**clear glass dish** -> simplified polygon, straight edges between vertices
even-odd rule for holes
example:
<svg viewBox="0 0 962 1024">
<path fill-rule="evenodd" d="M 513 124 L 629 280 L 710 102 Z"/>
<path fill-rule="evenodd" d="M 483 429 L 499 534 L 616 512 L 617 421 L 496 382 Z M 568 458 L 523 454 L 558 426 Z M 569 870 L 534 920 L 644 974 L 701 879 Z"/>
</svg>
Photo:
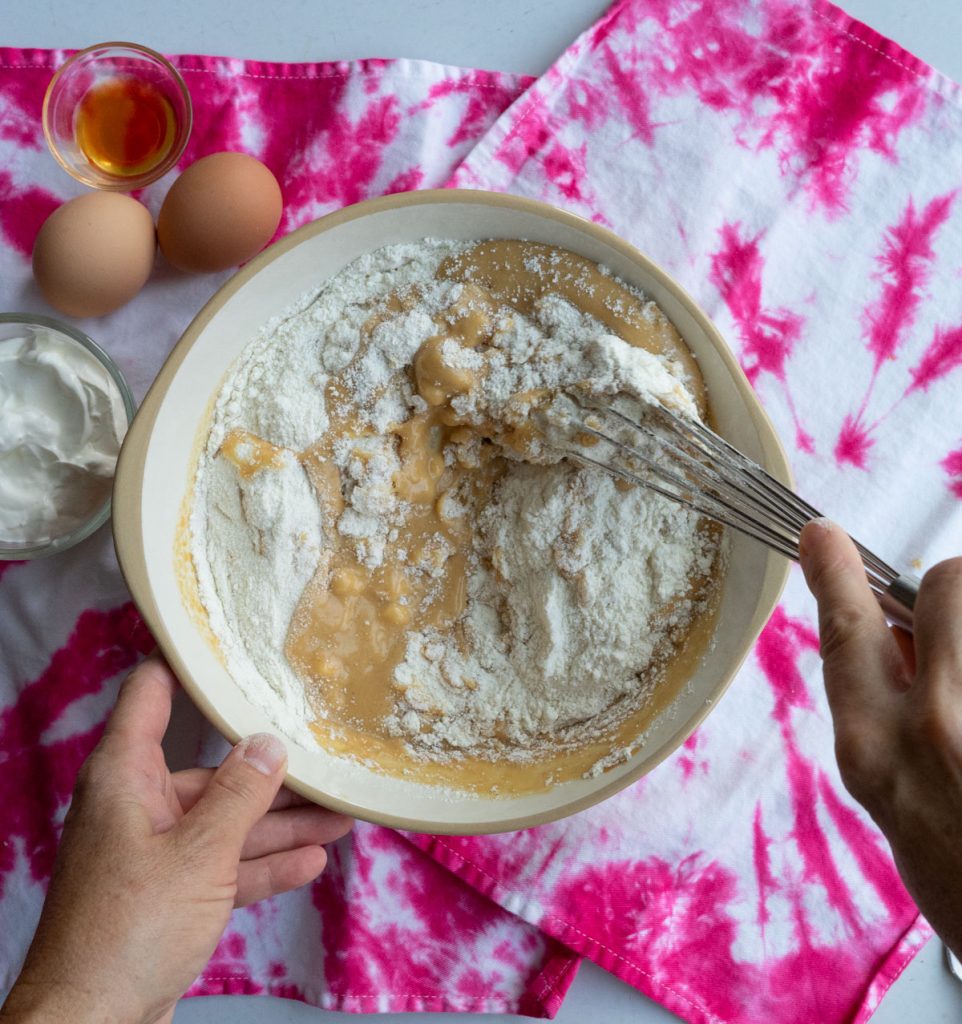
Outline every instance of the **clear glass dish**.
<svg viewBox="0 0 962 1024">
<path fill-rule="evenodd" d="M 135 407 L 132 395 L 121 372 L 110 356 L 86 335 L 74 327 L 46 316 L 23 313 L 0 314 L 0 340 L 23 336 L 40 328 L 57 334 L 67 341 L 83 348 L 100 362 L 118 388 L 126 413 L 128 428 L 133 419 Z M 109 497 L 80 525 L 67 533 L 39 543 L 28 541 L 11 543 L 0 540 L 0 561 L 23 560 L 47 556 L 68 549 L 93 534 L 111 517 L 111 498 Z"/>
<path fill-rule="evenodd" d="M 107 42 L 91 46 L 74 54 L 59 68 L 48 85 L 42 108 L 42 128 L 51 153 L 68 173 L 86 185 L 105 190 L 132 191 L 156 181 L 176 165 L 188 141 L 192 124 L 192 107 L 189 92 L 178 71 L 162 55 L 146 47 L 126 42 Z M 97 147 L 83 144 L 92 124 L 116 145 L 125 110 L 129 112 L 137 106 L 148 120 L 136 119 L 136 144 L 152 155 L 122 168 L 103 159 L 98 163 L 92 156 Z M 114 85 L 120 90 L 116 96 L 103 96 L 103 89 Z M 162 139 L 153 138 L 151 132 L 164 134 Z M 109 121 L 114 114 L 120 121 Z"/>
</svg>

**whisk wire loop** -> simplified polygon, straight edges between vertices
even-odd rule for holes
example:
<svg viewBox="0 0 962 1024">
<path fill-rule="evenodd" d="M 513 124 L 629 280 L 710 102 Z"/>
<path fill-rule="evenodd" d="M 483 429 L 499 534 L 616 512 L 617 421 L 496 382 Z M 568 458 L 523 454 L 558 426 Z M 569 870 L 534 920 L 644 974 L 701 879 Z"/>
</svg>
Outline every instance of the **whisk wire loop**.
<svg viewBox="0 0 962 1024">
<path fill-rule="evenodd" d="M 623 405 L 605 404 L 572 391 L 567 396 L 576 411 L 566 410 L 568 429 L 567 455 L 586 465 L 598 467 L 632 484 L 640 485 L 715 521 L 739 531 L 792 560 L 798 561 L 800 532 L 807 522 L 822 516 L 818 510 L 706 425 L 673 412 L 666 405 L 637 403 L 638 415 L 628 415 Z M 908 629 L 912 628 L 912 610 L 919 583 L 913 576 L 902 574 L 856 541 L 869 585 L 890 619 Z"/>
</svg>

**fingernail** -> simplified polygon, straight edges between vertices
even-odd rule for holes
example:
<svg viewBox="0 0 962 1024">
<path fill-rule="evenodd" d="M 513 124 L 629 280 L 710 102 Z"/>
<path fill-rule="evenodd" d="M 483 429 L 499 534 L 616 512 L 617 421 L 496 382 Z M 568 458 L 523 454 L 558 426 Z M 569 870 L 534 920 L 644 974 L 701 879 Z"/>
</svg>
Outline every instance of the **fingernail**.
<svg viewBox="0 0 962 1024">
<path fill-rule="evenodd" d="M 258 733 L 241 740 L 237 747 L 244 761 L 252 766 L 264 775 L 272 775 L 279 770 L 286 760 L 287 754 L 285 745 L 279 738 L 269 733 Z"/>
<path fill-rule="evenodd" d="M 806 525 L 829 532 L 835 528 L 833 521 L 825 517 L 819 517 L 809 521 Z M 804 556 L 807 552 L 807 545 L 806 541 L 805 530 L 803 530 L 799 540 L 799 553 Z"/>
</svg>

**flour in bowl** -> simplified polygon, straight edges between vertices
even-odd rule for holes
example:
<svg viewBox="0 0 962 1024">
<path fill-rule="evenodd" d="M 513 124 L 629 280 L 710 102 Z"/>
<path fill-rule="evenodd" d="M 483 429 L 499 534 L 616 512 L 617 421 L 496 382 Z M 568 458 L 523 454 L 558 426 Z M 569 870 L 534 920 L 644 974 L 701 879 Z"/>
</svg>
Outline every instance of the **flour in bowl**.
<svg viewBox="0 0 962 1024">
<path fill-rule="evenodd" d="M 475 774 L 484 765 L 552 764 L 552 778 L 573 777 L 614 746 L 630 751 L 632 738 L 695 628 L 711 615 L 721 564 L 719 532 L 693 514 L 643 489 L 627 487 L 599 469 L 577 465 L 547 441 L 530 409 L 572 385 L 598 396 L 640 396 L 697 417 L 706 409 L 703 385 L 692 357 L 660 309 L 590 262 L 565 251 L 529 242 L 458 243 L 428 240 L 367 253 L 261 331 L 232 368 L 220 392 L 196 477 L 190 523 L 192 553 L 202 603 L 233 677 L 291 738 L 369 761 L 382 769 L 416 775 L 421 765 L 451 765 Z"/>
</svg>

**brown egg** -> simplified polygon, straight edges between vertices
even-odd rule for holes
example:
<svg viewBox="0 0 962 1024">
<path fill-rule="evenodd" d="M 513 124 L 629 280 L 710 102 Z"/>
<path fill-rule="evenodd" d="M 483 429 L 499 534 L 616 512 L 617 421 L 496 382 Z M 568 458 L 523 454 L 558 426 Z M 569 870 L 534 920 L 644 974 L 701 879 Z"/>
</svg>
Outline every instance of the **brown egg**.
<svg viewBox="0 0 962 1024">
<path fill-rule="evenodd" d="M 150 212 L 140 203 L 126 195 L 110 192 L 93 192 L 76 197 L 57 208 L 43 224 L 35 240 L 33 252 L 33 273 L 44 298 L 59 311 L 75 317 L 100 316 L 117 309 L 136 295 L 149 277 L 155 259 L 156 239 Z"/>
<path fill-rule="evenodd" d="M 282 213 L 282 196 L 277 180 L 266 166 L 251 156 L 242 153 L 222 152 L 203 157 L 191 165 L 172 185 L 162 205 L 158 219 L 158 239 L 165 258 L 176 268 L 192 272 L 212 272 L 226 269 L 248 260 L 264 247 L 276 230 Z"/>
</svg>

